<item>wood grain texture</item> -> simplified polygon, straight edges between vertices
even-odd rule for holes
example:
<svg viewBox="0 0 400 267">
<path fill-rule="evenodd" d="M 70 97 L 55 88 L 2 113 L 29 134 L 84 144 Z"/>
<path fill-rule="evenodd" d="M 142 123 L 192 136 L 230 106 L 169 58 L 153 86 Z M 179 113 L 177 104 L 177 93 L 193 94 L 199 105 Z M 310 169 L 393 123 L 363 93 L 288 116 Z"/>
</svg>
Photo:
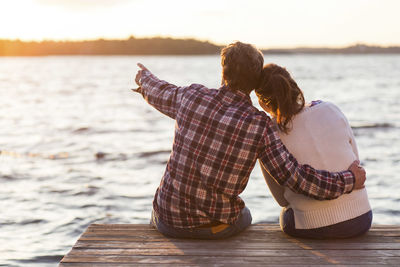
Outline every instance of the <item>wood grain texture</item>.
<svg viewBox="0 0 400 267">
<path fill-rule="evenodd" d="M 357 238 L 336 240 L 317 240 L 294 238 L 282 233 L 278 225 L 260 224 L 250 226 L 248 230 L 235 237 L 223 240 L 195 240 L 166 238 L 148 225 L 118 224 L 103 225 L 99 224 L 93 224 L 83 233 L 70 252 L 60 262 L 61 267 L 88 266 L 158 266 L 162 265 L 177 266 L 299 266 L 323 266 L 327 265 L 342 266 L 366 265 L 375 266 L 387 265 L 392 266 L 400 266 L 400 226 L 390 225 L 374 225 L 366 235 Z"/>
</svg>

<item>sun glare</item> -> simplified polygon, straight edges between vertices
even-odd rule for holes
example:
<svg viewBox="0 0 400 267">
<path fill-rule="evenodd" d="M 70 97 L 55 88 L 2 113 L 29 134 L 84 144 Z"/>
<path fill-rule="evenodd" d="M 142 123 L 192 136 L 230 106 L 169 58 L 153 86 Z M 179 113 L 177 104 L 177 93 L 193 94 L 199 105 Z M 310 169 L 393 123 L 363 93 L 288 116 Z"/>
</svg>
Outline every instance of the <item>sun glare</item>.
<svg viewBox="0 0 400 267">
<path fill-rule="evenodd" d="M 3 13 L 0 18 L 1 25 L 7 25 L 7 27 L 0 27 L 0 37 L 10 39 L 37 40 L 53 37 L 57 38 L 57 32 L 62 31 L 57 24 L 53 24 L 53 20 L 57 18 L 60 14 L 55 13 L 50 9 L 44 6 L 41 6 L 31 1 L 7 1 L 7 3 L 1 3 L 1 5 L 5 6 Z"/>
<path fill-rule="evenodd" d="M 400 29 L 397 25 L 397 11 L 400 7 L 400 2 L 391 0 L 377 1 L 345 0 L 260 1 L 249 1 L 245 4 L 238 0 L 226 0 L 216 1 L 212 0 L 194 1 L 175 0 L 165 1 L 125 0 L 88 0 L 84 1 L 72 0 L 5 0 L 0 2 L 0 39 L 42 40 L 46 39 L 61 40 L 75 40 L 105 38 L 110 39 L 124 39 L 132 35 L 139 37 L 164 36 L 179 38 L 189 37 L 211 41 L 218 44 L 225 44 L 235 40 L 240 40 L 264 47 L 291 47 L 300 45 L 319 46 L 342 46 L 360 42 L 387 45 L 400 43 Z"/>
</svg>

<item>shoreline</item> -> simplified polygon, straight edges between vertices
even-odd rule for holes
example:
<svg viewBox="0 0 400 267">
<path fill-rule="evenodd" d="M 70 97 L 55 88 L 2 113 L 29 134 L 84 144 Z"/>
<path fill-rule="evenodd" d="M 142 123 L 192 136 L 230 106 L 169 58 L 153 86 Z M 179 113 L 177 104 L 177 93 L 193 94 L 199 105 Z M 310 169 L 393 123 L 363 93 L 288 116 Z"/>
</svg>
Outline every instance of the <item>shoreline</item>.
<svg viewBox="0 0 400 267">
<path fill-rule="evenodd" d="M 122 55 L 139 56 L 149 55 L 150 56 L 173 55 L 219 55 L 221 50 L 224 46 L 215 44 L 208 41 L 202 41 L 195 39 L 179 39 L 155 37 L 153 38 L 136 38 L 132 36 L 130 38 L 123 40 L 102 39 L 92 40 L 70 41 L 60 41 L 46 40 L 38 42 L 36 41 L 27 41 L 0 39 L 0 57 L 7 56 L 56 56 L 87 55 L 110 56 Z M 262 53 L 284 55 L 298 54 L 302 55 L 307 54 L 359 54 L 363 55 L 370 54 L 400 54 L 400 45 L 394 46 L 381 46 L 362 44 L 358 43 L 344 47 L 331 48 L 327 47 L 305 47 L 283 48 L 261 48 Z"/>
</svg>

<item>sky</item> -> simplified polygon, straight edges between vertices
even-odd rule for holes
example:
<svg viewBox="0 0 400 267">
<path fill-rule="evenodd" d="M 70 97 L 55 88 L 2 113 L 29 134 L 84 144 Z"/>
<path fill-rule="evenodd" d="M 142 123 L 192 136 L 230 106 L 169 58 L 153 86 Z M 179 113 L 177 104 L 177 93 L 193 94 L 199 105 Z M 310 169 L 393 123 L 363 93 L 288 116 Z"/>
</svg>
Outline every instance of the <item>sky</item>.
<svg viewBox="0 0 400 267">
<path fill-rule="evenodd" d="M 373 45 L 400 45 L 400 0 L 200 0 L 35 0 L 0 0 L 0 39 L 42 40 L 49 39 L 55 40 L 110 39 L 125 39 L 132 35 L 138 38 L 157 36 L 179 38 L 194 38 L 224 45 L 237 40 L 254 44 L 260 48 L 283 48 L 304 46 L 315 47 L 339 47 L 361 43 Z"/>
</svg>

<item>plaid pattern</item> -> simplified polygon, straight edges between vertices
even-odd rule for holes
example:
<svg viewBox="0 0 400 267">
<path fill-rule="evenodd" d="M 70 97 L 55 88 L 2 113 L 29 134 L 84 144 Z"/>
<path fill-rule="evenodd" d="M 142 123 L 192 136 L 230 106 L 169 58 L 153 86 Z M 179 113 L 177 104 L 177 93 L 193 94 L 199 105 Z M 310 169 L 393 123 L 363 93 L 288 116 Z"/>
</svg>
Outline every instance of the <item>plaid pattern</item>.
<svg viewBox="0 0 400 267">
<path fill-rule="evenodd" d="M 176 120 L 175 135 L 172 151 L 163 177 L 154 197 L 153 207 L 158 216 L 165 224 L 178 228 L 190 228 L 216 221 L 229 224 L 234 223 L 245 205 L 239 194 L 245 189 L 251 172 L 258 158 L 272 176 L 282 185 L 286 185 L 294 191 L 318 199 L 331 199 L 352 191 L 354 180 L 353 174 L 349 171 L 334 173 L 318 171 L 307 165 L 300 165 L 287 150 L 280 140 L 272 120 L 264 113 L 253 107 L 249 96 L 239 92 L 233 92 L 225 87 L 218 89 L 209 89 L 197 83 L 186 87 L 179 87 L 160 80 L 148 71 L 143 71 L 141 79 L 141 93 L 148 103 L 164 114 Z"/>
</svg>

